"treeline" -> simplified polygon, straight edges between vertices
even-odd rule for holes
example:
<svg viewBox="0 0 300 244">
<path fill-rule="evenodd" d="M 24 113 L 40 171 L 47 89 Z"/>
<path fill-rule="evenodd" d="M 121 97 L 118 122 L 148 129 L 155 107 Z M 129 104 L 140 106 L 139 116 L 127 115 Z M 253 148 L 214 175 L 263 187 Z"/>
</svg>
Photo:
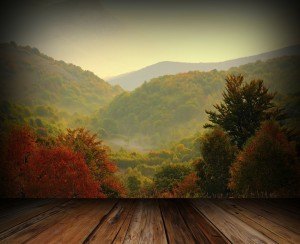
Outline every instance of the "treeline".
<svg viewBox="0 0 300 244">
<path fill-rule="evenodd" d="M 243 197 L 256 197 L 267 196 L 271 197 L 294 196 L 299 196 L 299 135 L 286 122 L 287 116 L 284 111 L 274 103 L 275 93 L 271 93 L 264 85 L 263 80 L 253 80 L 247 83 L 242 76 L 231 76 L 227 77 L 222 101 L 218 104 L 214 105 L 214 109 L 205 111 L 211 124 L 206 124 L 206 132 L 180 141 L 169 148 L 150 152 L 145 154 L 127 151 L 123 149 L 113 152 L 99 140 L 97 135 L 83 128 L 69 129 L 56 135 L 52 134 L 41 136 L 28 127 L 24 126 L 13 126 L 1 136 L 1 196 L 8 197 L 222 197 L 226 196 Z M 34 113 L 51 114 L 50 111 L 37 107 Z"/>
<path fill-rule="evenodd" d="M 204 72 L 196 71 L 174 75 L 168 75 L 156 78 L 144 83 L 143 85 L 132 92 L 125 92 L 118 96 L 105 108 L 100 109 L 91 122 L 90 127 L 100 133 L 106 138 L 116 137 L 117 138 L 127 137 L 129 140 L 134 141 L 141 145 L 150 145 L 154 148 L 158 148 L 169 144 L 182 138 L 191 136 L 198 131 L 202 131 L 202 126 L 208 121 L 205 112 L 206 109 L 211 109 L 213 104 L 217 101 L 221 101 L 221 93 L 225 86 L 224 80 L 228 74 L 243 74 L 246 79 L 250 80 L 258 78 L 264 80 L 265 86 L 279 93 L 275 99 L 276 103 L 289 107 L 287 112 L 297 114 L 297 106 L 288 104 L 286 102 L 292 102 L 290 98 L 299 101 L 299 94 L 296 92 L 299 90 L 298 79 L 300 75 L 299 67 L 300 59 L 297 55 L 292 57 L 282 57 L 262 62 L 260 61 L 235 68 L 225 71 L 216 71 Z"/>
<path fill-rule="evenodd" d="M 273 102 L 275 94 L 269 92 L 261 80 L 253 80 L 249 83 L 245 83 L 242 76 L 228 76 L 226 83 L 226 90 L 223 94 L 223 102 L 214 106 L 217 111 L 206 111 L 212 124 L 205 125 L 212 128 L 194 142 L 194 150 L 200 152 L 200 157 L 194 156 L 191 160 L 181 163 L 172 160 L 176 153 L 169 150 L 165 161 L 161 155 L 157 160 L 158 164 L 152 173 L 152 180 L 143 178 L 141 163 L 126 171 L 129 194 L 134 196 L 169 197 L 212 197 L 220 196 L 258 197 L 299 196 L 299 135 L 285 124 L 286 116 L 282 109 L 278 108 Z M 150 160 L 152 155 L 147 155 Z M 160 160 L 164 161 L 162 166 Z"/>
</svg>

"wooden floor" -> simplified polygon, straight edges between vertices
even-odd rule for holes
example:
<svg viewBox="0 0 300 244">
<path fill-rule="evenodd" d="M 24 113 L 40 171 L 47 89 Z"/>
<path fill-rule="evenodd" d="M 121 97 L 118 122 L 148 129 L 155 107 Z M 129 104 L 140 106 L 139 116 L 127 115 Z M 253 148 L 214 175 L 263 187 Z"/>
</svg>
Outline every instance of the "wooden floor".
<svg viewBox="0 0 300 244">
<path fill-rule="evenodd" d="M 112 200 L 48 200 L 4 200 L 0 205 L 0 243 L 21 243 L 25 242 L 34 243 L 126 243 L 300 243 L 300 209 L 297 205 L 297 200 L 200 200 L 180 200 L 176 199 L 170 200 L 157 199 L 147 200 Z"/>
</svg>

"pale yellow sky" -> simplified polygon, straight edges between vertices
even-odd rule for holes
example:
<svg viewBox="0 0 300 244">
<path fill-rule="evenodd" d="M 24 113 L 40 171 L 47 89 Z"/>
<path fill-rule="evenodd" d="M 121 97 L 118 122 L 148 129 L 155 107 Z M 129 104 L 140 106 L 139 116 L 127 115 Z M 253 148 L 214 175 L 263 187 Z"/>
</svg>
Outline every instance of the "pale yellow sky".
<svg viewBox="0 0 300 244">
<path fill-rule="evenodd" d="M 293 27 L 289 28 L 288 20 L 280 9 L 259 9 L 259 6 L 241 10 L 233 8 L 229 9 L 223 8 L 218 9 L 204 8 L 200 5 L 196 8 L 174 8 L 170 6 L 169 10 L 154 7 L 149 10 L 124 9 L 124 6 L 115 7 L 107 5 L 111 14 L 117 17 L 123 29 L 99 43 L 98 55 L 94 55 L 91 60 L 78 61 L 81 65 L 90 69 L 104 78 L 131 71 L 162 61 L 203 62 L 217 62 L 261 53 L 296 44 L 297 37 Z"/>
<path fill-rule="evenodd" d="M 166 20 L 157 21 L 149 23 L 136 23 L 134 19 L 122 19 L 122 22 L 131 27 L 117 34 L 112 36 L 105 41 L 99 42 L 98 55 L 93 55 L 92 59 L 80 60 L 78 58 L 78 63 L 84 67 L 88 67 L 103 77 L 111 76 L 135 70 L 162 61 L 199 62 L 217 62 L 257 54 L 296 44 L 292 37 L 288 33 L 284 34 L 284 27 L 281 22 L 273 19 L 262 20 L 258 18 L 254 19 L 246 18 L 239 16 L 235 18 L 229 19 L 225 16 L 218 16 L 218 21 L 214 21 L 214 15 L 211 18 L 203 21 L 199 17 L 188 22 L 173 24 Z"/>
<path fill-rule="evenodd" d="M 74 10 L 72 1 L 63 2 L 66 10 L 63 14 L 67 18 L 48 18 L 43 14 L 35 19 L 31 19 L 25 27 L 17 27 L 18 35 L 10 37 L 20 44 L 34 46 L 53 58 L 70 62 L 92 71 L 100 77 L 105 78 L 136 70 L 155 63 L 163 61 L 198 62 L 217 62 L 261 53 L 281 48 L 299 43 L 299 33 L 296 24 L 296 9 L 282 1 L 282 3 L 264 4 L 259 1 L 253 1 L 243 4 L 235 0 L 220 3 L 212 1 L 158 1 L 143 3 L 131 0 L 127 1 L 102 1 L 101 3 L 94 0 L 84 1 L 77 0 L 81 3 L 80 8 Z M 68 11 L 76 11 L 75 18 L 69 17 Z M 38 10 L 29 16 L 35 16 Z M 87 11 L 82 10 L 87 4 Z M 32 31 L 27 30 L 33 25 Z M 43 7 L 47 11 L 54 12 Z M 23 21 L 19 21 L 20 26 Z"/>
</svg>

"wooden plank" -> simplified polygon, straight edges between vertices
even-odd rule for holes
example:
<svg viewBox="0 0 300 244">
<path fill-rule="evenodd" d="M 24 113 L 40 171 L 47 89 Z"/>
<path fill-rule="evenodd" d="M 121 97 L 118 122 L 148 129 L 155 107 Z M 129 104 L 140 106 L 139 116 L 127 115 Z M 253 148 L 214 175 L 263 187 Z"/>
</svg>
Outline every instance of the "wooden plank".
<svg viewBox="0 0 300 244">
<path fill-rule="evenodd" d="M 5 212 L 1 212 L 0 223 L 0 234 L 12 228 L 21 224 L 21 223 L 26 221 L 34 217 L 55 207 L 67 201 L 68 200 L 53 200 L 55 199 L 50 200 L 44 199 L 46 200 L 32 200 L 28 199 L 28 201 L 21 201 L 17 200 L 16 203 L 17 202 L 15 206 L 10 209 L 6 209 Z"/>
<path fill-rule="evenodd" d="M 163 222 L 159 206 L 157 200 L 146 199 L 148 200 L 139 200 L 128 230 L 125 238 L 124 243 L 153 243 L 162 244 L 167 243 L 167 240 Z"/>
<path fill-rule="evenodd" d="M 42 202 L 46 200 L 42 199 L 27 199 L 23 198 L 17 199 L 10 198 L 8 199 L 2 199 L 2 201 L 0 203 L 0 215 L 1 217 L 4 212 L 4 214 L 8 212 L 8 211 L 12 211 L 12 209 L 17 208 L 17 209 L 24 206 L 39 202 Z"/>
<path fill-rule="evenodd" d="M 267 210 L 275 211 L 277 214 L 280 213 L 285 216 L 288 217 L 295 219 L 296 220 L 297 218 L 299 222 L 300 220 L 300 213 L 297 213 L 292 210 L 296 210 L 296 206 L 293 205 L 291 201 L 286 201 L 286 202 L 285 206 L 279 205 L 274 201 L 272 201 L 268 199 L 251 199 L 251 203 L 252 201 L 257 205 L 258 205 Z M 297 207 L 299 211 L 299 206 L 297 206 Z"/>
<path fill-rule="evenodd" d="M 61 218 L 63 216 L 68 212 L 72 212 L 71 210 L 77 208 L 80 203 L 77 201 L 69 201 L 65 203 L 47 211 L 42 214 L 42 217 L 39 215 L 25 222 L 18 226 L 12 228 L 1 234 L 1 238 L 2 238 L 1 242 L 8 243 L 22 243 L 27 241 L 41 233 L 52 225 L 56 223 L 57 219 Z"/>
<path fill-rule="evenodd" d="M 186 225 L 176 205 L 173 200 L 169 199 L 170 200 L 160 200 L 159 203 L 164 222 L 165 228 L 167 235 L 168 242 L 172 244 L 175 243 L 197 243 L 189 229 Z"/>
<path fill-rule="evenodd" d="M 300 216 L 300 209 L 299 200 L 297 199 L 268 199 L 263 201 L 266 201 L 274 206 L 278 208 L 281 208 L 286 210 L 299 216 Z"/>
<path fill-rule="evenodd" d="M 270 205 L 267 205 L 262 202 L 258 203 L 257 201 L 251 201 L 244 199 L 237 199 L 235 203 L 257 214 L 258 215 L 262 216 L 270 221 L 271 221 L 288 229 L 299 235 L 300 233 L 299 224 L 300 226 L 300 220 L 297 216 L 286 211 L 280 211 L 280 209 L 276 208 L 275 208 L 269 204 Z"/>
<path fill-rule="evenodd" d="M 102 200 L 96 199 L 84 199 L 80 200 L 76 200 L 81 202 L 80 206 L 72 211 L 61 218 L 56 218 L 56 223 L 53 224 L 39 234 L 29 240 L 29 243 L 82 243 L 89 235 L 92 231 L 99 223 L 103 217 L 107 215 L 117 201 L 112 199 L 111 200 L 107 199 Z"/>
<path fill-rule="evenodd" d="M 225 200 L 214 201 L 215 205 L 216 204 L 227 212 L 232 214 L 253 228 L 259 231 L 273 240 L 279 243 L 300 243 L 300 236 L 282 226 L 272 222 L 262 216 L 256 214 L 236 204 L 235 201 Z"/>
<path fill-rule="evenodd" d="M 10 216 L 16 214 L 16 215 L 21 212 L 25 211 L 29 209 L 33 209 L 37 206 L 49 203 L 52 200 L 46 199 L 5 199 L 1 204 L 0 217 L 0 221 L 4 221 L 2 220 L 5 219 L 10 215 Z"/>
<path fill-rule="evenodd" d="M 202 213 L 198 211 L 192 206 L 190 202 L 188 202 L 185 200 L 181 200 L 179 204 L 179 210 L 184 219 L 187 226 L 188 226 L 195 238 L 197 240 L 202 243 L 208 242 L 211 243 L 229 243 L 229 241 L 220 231 L 215 227 L 213 225 Z"/>
<path fill-rule="evenodd" d="M 113 242 L 115 244 L 120 244 L 124 243 L 125 238 L 129 227 L 131 223 L 131 221 L 136 209 L 137 201 L 135 201 L 134 200 L 133 205 L 128 214 L 124 222 L 115 239 Z"/>
<path fill-rule="evenodd" d="M 299 224 L 298 214 L 294 211 L 298 206 L 292 202 L 288 202 L 294 207 L 293 211 L 289 211 L 287 206 L 280 206 L 274 201 L 241 199 L 231 200 L 180 200 L 172 199 L 166 200 L 146 199 L 137 201 L 128 199 L 117 200 L 76 199 L 72 200 L 40 200 L 18 201 L 9 208 L 7 204 L 0 214 L 0 225 L 2 229 L 0 236 L 0 243 L 78 243 L 82 242 L 117 243 L 221 243 L 228 241 L 235 243 L 300 243 L 300 235 L 295 231 Z M 279 203 L 284 204 L 284 199 Z"/>
<path fill-rule="evenodd" d="M 210 220 L 231 242 L 236 243 L 276 243 L 258 231 L 249 226 L 234 216 L 228 213 L 216 205 L 214 204 L 212 200 L 194 200 L 192 201 L 196 208 Z"/>
<path fill-rule="evenodd" d="M 127 199 L 122 199 L 122 201 L 119 201 L 107 216 L 103 220 L 93 231 L 88 237 L 85 241 L 85 243 L 112 243 L 115 239 L 117 236 L 129 213 L 131 209 L 134 205 L 133 200 Z"/>
</svg>

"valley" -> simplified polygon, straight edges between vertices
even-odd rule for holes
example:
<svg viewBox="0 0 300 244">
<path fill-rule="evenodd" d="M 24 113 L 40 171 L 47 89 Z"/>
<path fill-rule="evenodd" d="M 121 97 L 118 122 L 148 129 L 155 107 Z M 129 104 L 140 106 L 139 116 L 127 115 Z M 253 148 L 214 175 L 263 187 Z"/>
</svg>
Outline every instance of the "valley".
<svg viewBox="0 0 300 244">
<path fill-rule="evenodd" d="M 127 191 L 127 197 L 146 197 L 203 196 L 207 194 L 197 190 L 196 183 L 195 166 L 203 156 L 201 149 L 202 141 L 208 130 L 203 127 L 209 120 L 206 111 L 216 109 L 214 105 L 222 102 L 226 86 L 226 77 L 242 75 L 247 83 L 253 80 L 262 80 L 271 93 L 276 92 L 273 104 L 284 109 L 289 118 L 279 125 L 298 130 L 297 124 L 299 120 L 299 75 L 300 58 L 299 54 L 275 56 L 281 54 L 292 54 L 288 52 L 275 51 L 275 54 L 261 55 L 262 60 L 246 63 L 255 59 L 243 59 L 243 65 L 222 70 L 215 69 L 203 71 L 195 70 L 160 76 L 138 82 L 128 76 L 128 84 L 139 84 L 133 91 L 126 91 L 118 85 L 112 85 L 94 74 L 75 65 L 56 60 L 42 53 L 36 48 L 20 46 L 12 42 L 0 44 L 0 75 L 1 89 L 0 118 L 1 135 L 4 139 L 9 128 L 27 126 L 33 131 L 40 146 L 56 145 L 69 127 L 73 131 L 69 136 L 76 138 L 76 128 L 83 128 L 88 132 L 80 132 L 84 135 L 89 133 L 98 135 L 85 140 L 99 140 L 109 159 L 118 166 L 118 170 L 112 170 L 107 166 L 109 173 L 105 184 L 112 185 L 115 178 L 118 184 L 106 191 L 107 196 L 121 196 Z M 185 186 L 194 188 L 185 195 L 173 195 Z M 75 142 L 74 149 L 78 148 Z M 91 154 L 86 154 L 89 159 Z M 296 50 L 292 48 L 285 50 Z"/>
</svg>

